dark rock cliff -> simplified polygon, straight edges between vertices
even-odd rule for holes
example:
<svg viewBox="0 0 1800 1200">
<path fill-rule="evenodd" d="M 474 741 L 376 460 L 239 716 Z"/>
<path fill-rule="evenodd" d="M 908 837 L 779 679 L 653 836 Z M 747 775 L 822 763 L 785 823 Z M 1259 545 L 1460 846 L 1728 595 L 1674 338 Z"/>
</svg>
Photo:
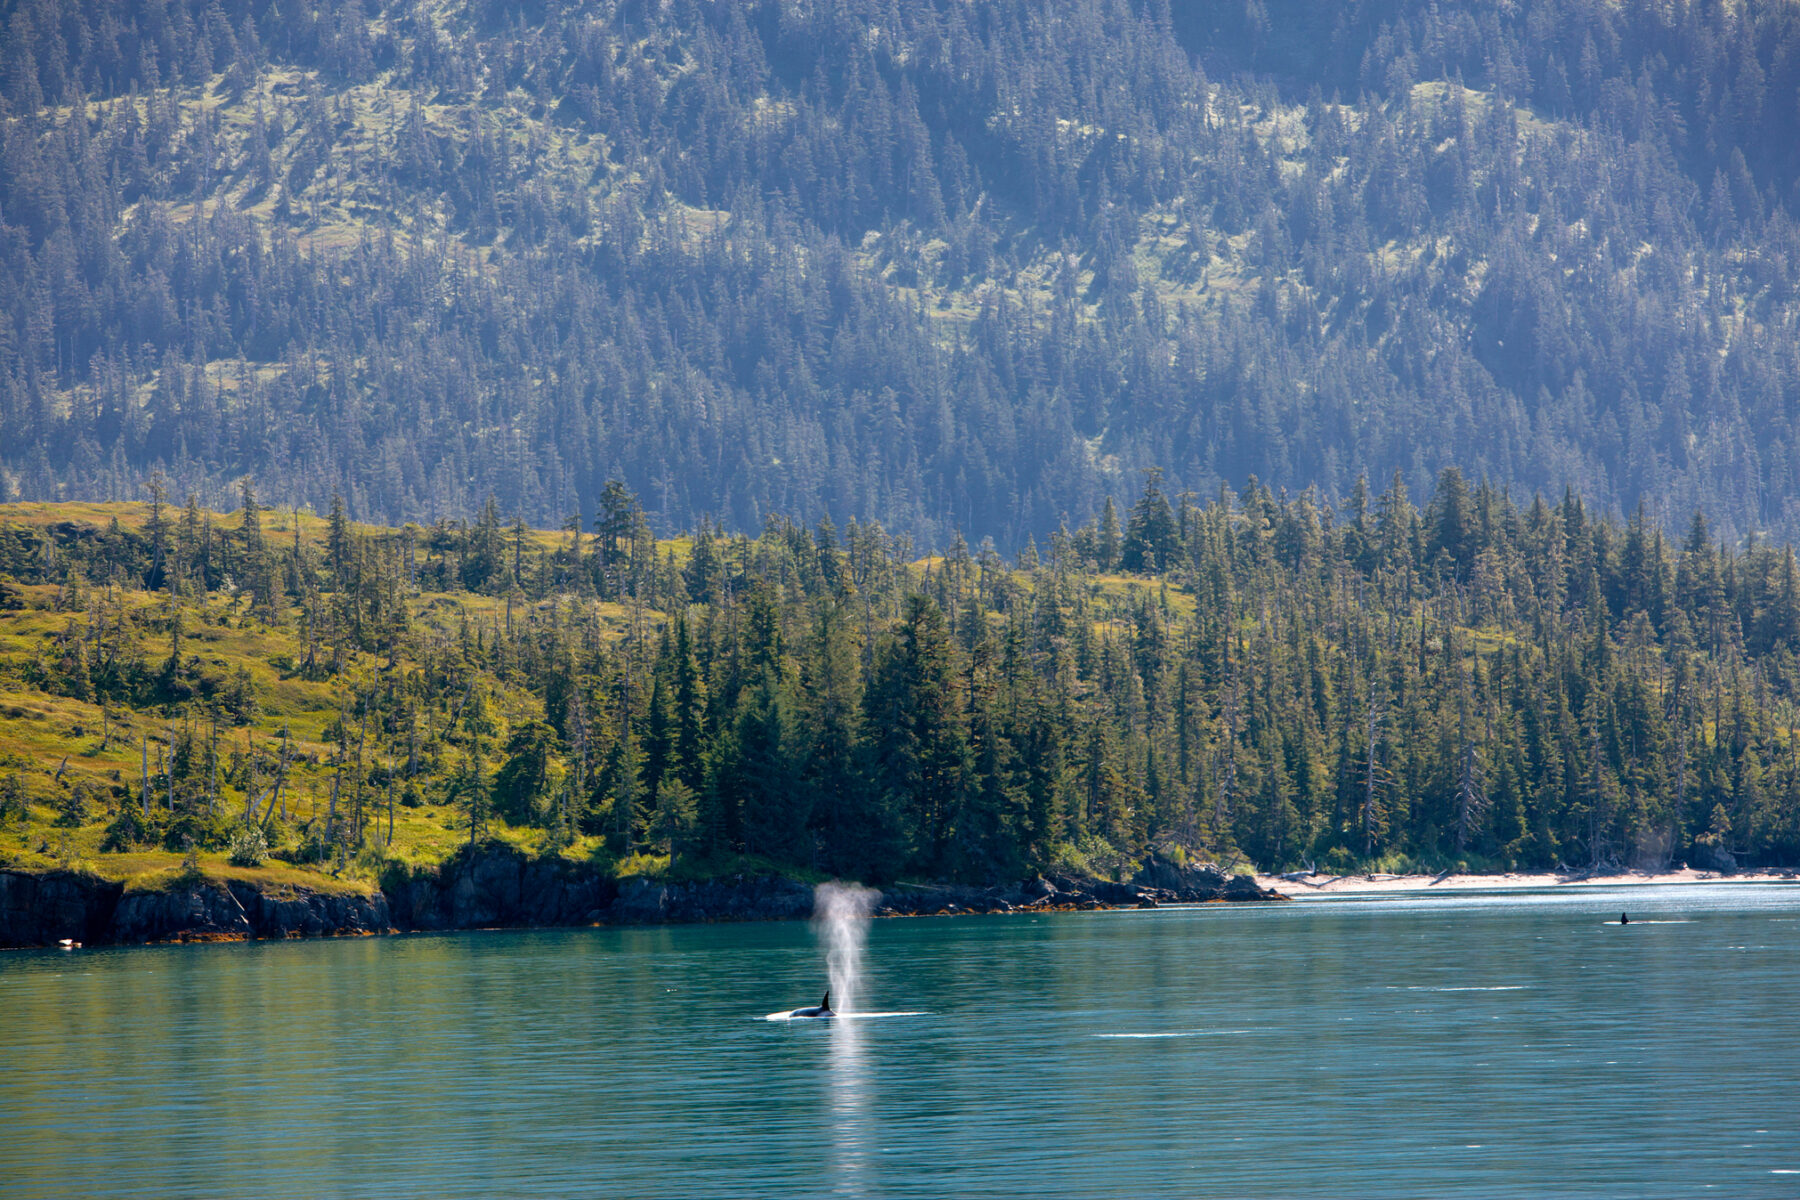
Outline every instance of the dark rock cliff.
<svg viewBox="0 0 1800 1200">
<path fill-rule="evenodd" d="M 593 868 L 552 860 L 531 858 L 507 846 L 492 845 L 460 853 L 432 872 L 393 872 L 383 878 L 383 890 L 391 905 L 394 924 L 403 929 L 436 930 L 510 926 L 587 924 L 604 921 L 619 891 L 617 882 Z"/>
<path fill-rule="evenodd" d="M 0 946 L 53 945 L 64 939 L 83 942 L 106 941 L 110 924 L 123 892 L 123 886 L 65 870 L 37 873 L 0 869 Z"/>
<path fill-rule="evenodd" d="M 1060 874 L 1036 878 L 1011 887 L 980 887 L 945 885 L 896 885 L 884 891 L 879 915 L 915 915 L 1008 912 L 1022 910 L 1082 910 L 1112 907 L 1155 907 L 1169 903 L 1203 903 L 1219 901 L 1275 901 L 1288 899 L 1276 891 L 1260 888 L 1252 877 L 1226 874 L 1213 865 L 1181 866 L 1153 855 L 1129 883 Z"/>
<path fill-rule="evenodd" d="M 120 884 L 68 871 L 41 873 L 0 869 L 0 947 L 54 945 L 64 940 L 94 944 L 312 936 L 390 931 L 391 925 L 386 897 L 328 893 L 300 887 L 200 880 L 156 890 L 128 891 Z"/>
</svg>

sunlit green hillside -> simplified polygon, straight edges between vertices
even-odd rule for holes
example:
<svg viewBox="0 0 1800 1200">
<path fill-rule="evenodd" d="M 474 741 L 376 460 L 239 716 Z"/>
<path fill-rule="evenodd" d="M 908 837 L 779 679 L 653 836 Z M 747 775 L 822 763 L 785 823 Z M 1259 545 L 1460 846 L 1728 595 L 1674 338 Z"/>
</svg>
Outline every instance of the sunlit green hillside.
<svg viewBox="0 0 1800 1200">
<path fill-rule="evenodd" d="M 678 542 L 654 538 L 633 495 L 615 485 L 593 530 L 535 531 L 487 506 L 478 520 L 386 529 L 244 505 L 227 515 L 187 506 L 12 506 L 0 512 L 0 673 L 0 850 L 21 863 L 81 862 L 108 874 L 266 861 L 367 881 L 388 864 L 426 865 L 486 837 L 624 872 L 712 873 L 759 867 L 876 879 L 1016 881 L 1040 870 L 1121 874 L 1153 853 L 1273 867 L 1779 865 L 1800 857 L 1800 776 L 1793 727 L 1800 644 L 1800 571 L 1786 549 L 1715 543 L 1701 518 L 1673 545 L 1645 518 L 1595 521 L 1575 498 L 1523 507 L 1448 470 L 1423 509 L 1397 483 L 1335 509 L 1254 486 L 1206 505 L 1167 496 L 1153 472 L 1128 513 L 1112 509 L 1010 559 L 959 540 L 930 558 L 871 523 L 805 526 L 773 517 L 755 539 L 703 526 Z"/>
<path fill-rule="evenodd" d="M 433 862 L 470 837 L 469 810 L 443 787 L 445 768 L 470 728 L 481 727 L 492 747 L 503 748 L 512 729 L 542 716 L 542 702 L 511 672 L 470 668 L 462 648 L 500 642 L 508 629 L 535 626 L 558 615 L 609 646 L 631 629 L 634 613 L 591 596 L 529 601 L 467 591 L 405 590 L 389 618 L 400 633 L 373 641 L 336 605 L 283 604 L 275 613 L 252 614 L 253 595 L 229 583 L 211 592 L 151 592 L 108 560 L 110 546 L 141 545 L 149 506 L 9 506 L 0 517 L 10 544 L 64 545 L 81 563 L 62 584 L 7 584 L 7 610 L 0 614 L 0 753 L 9 819 L 0 822 L 0 851 L 22 865 L 75 864 L 114 877 L 152 876 L 178 867 L 190 845 L 208 872 L 230 872 L 231 845 L 252 813 L 272 852 L 306 872 L 353 880 L 368 877 L 377 857 Z M 302 514 L 297 524 L 301 556 L 324 555 L 328 522 Z M 416 699 L 428 676 L 457 672 L 460 695 L 437 705 Z M 389 712 L 371 735 L 365 715 L 377 695 L 403 694 L 404 732 Z M 262 520 L 264 535 L 291 552 L 297 518 L 271 511 Z M 480 831 L 537 850 L 542 834 L 489 820 Z M 577 856 L 599 852 L 599 839 L 576 834 L 560 849 Z M 214 537 L 228 540 L 241 522 L 208 512 Z M 524 552 L 539 558 L 554 536 L 531 531 Z M 357 528 L 358 538 L 393 539 L 394 533 Z M 248 866 L 258 856 L 242 847 L 235 861 Z"/>
</svg>

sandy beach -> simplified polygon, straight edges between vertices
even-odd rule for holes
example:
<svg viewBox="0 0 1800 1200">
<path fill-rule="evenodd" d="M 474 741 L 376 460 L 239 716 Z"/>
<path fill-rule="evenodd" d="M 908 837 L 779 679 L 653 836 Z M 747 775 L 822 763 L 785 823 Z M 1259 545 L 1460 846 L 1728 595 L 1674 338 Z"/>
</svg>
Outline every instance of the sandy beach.
<svg viewBox="0 0 1800 1200">
<path fill-rule="evenodd" d="M 1257 875 L 1258 885 L 1295 897 L 1320 894 L 1372 893 L 1440 893 L 1451 891 L 1540 889 L 1544 888 L 1717 883 L 1800 883 L 1800 872 L 1779 871 L 1724 873 L 1686 868 L 1661 872 L 1639 871 L 1604 874 L 1572 873 L 1537 873 L 1402 875 L 1383 874 L 1336 876 L 1324 874 Z"/>
</svg>

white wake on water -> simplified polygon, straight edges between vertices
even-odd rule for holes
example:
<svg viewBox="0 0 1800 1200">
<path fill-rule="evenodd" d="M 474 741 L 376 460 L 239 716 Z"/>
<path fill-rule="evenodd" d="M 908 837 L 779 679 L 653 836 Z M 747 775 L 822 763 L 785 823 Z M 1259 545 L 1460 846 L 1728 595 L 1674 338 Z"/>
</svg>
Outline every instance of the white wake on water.
<svg viewBox="0 0 1800 1200">
<path fill-rule="evenodd" d="M 851 1013 L 835 1012 L 832 1021 L 864 1021 L 887 1018 L 911 1017 L 931 1015 L 928 1011 L 922 1010 L 908 1011 L 876 1012 Z M 772 1022 L 799 1021 L 811 1021 L 819 1018 L 794 1017 L 791 1011 L 769 1013 L 766 1017 L 760 1019 Z"/>
<path fill-rule="evenodd" d="M 1092 1036 L 1102 1039 L 1125 1039 L 1136 1040 L 1189 1038 L 1249 1034 L 1252 1030 L 1242 1029 L 1230 1030 L 1204 1030 L 1161 1032 L 1133 1032 L 1099 1033 Z"/>
</svg>

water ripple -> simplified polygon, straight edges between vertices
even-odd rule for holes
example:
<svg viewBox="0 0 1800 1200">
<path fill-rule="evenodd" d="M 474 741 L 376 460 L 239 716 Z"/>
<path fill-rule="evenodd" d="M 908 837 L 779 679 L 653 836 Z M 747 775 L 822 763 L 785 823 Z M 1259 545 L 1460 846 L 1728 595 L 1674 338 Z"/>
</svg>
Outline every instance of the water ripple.
<svg viewBox="0 0 1800 1200">
<path fill-rule="evenodd" d="M 1293 905 L 985 920 L 876 922 L 870 934 L 858 1018 L 771 1026 L 751 1017 L 787 996 L 816 994 L 821 954 L 805 924 L 481 934 L 267 945 L 84 950 L 77 972 L 66 955 L 0 955 L 0 1193 L 13 1197 L 875 1196 L 1220 1194 L 1427 1197 L 1693 1194 L 1704 1180 L 1730 1196 L 1792 1198 L 1800 1131 L 1777 1117 L 1800 1047 L 1789 998 L 1800 983 L 1800 941 L 1766 926 L 1800 912 L 1800 891 L 1736 886 L 1567 897 Z M 1672 925 L 1653 938 L 1593 937 L 1597 921 L 1623 908 Z"/>
</svg>

